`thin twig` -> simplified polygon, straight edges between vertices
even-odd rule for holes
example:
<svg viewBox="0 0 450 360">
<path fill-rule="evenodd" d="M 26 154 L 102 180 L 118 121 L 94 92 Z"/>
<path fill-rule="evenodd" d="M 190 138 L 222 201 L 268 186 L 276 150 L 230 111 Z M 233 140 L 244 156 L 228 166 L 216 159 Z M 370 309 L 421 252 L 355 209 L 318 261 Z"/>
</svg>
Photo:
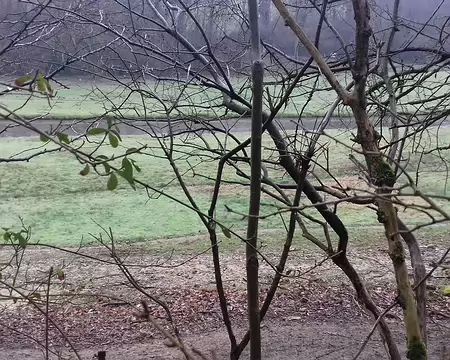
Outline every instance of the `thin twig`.
<svg viewBox="0 0 450 360">
<path fill-rule="evenodd" d="M 45 320 L 46 324 L 45 325 L 45 342 L 46 360 L 49 360 L 49 301 L 50 289 L 51 279 L 53 272 L 53 267 L 50 267 L 48 276 L 47 285 L 46 299 Z"/>
</svg>

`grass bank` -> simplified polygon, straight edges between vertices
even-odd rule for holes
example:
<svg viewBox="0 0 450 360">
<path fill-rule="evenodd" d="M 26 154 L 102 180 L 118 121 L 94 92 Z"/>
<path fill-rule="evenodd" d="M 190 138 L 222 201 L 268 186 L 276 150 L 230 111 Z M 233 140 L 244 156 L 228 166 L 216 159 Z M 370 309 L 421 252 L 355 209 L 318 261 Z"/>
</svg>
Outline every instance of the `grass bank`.
<svg viewBox="0 0 450 360">
<path fill-rule="evenodd" d="M 117 238 L 123 241 L 138 241 L 200 234 L 205 231 L 197 215 L 181 204 L 155 192 L 138 189 L 134 191 L 122 178 L 116 191 L 108 191 L 106 187 L 107 178 L 91 172 L 88 176 L 80 176 L 79 172 L 83 166 L 68 153 L 59 151 L 37 157 L 28 162 L 0 162 L 0 222 L 2 227 L 16 227 L 20 225 L 19 216 L 33 228 L 33 240 L 60 245 L 75 245 L 81 241 L 88 242 L 93 240 L 88 233 L 99 233 L 98 224 L 112 228 Z M 198 148 L 203 142 L 198 139 L 178 138 L 176 143 L 175 162 L 201 211 L 206 213 L 210 202 L 219 154 L 214 156 Z M 106 155 L 123 153 L 128 147 L 147 145 L 146 153 L 131 156 L 143 171 L 136 176 L 156 190 L 174 197 L 184 204 L 188 202 L 174 178 L 173 173 L 156 140 L 141 136 L 126 136 L 117 150 L 103 144 L 99 151 Z M 420 150 L 412 138 L 404 153 L 408 157 L 407 170 L 417 174 L 418 187 L 427 194 L 445 195 L 449 190 L 446 160 L 433 153 L 423 154 L 428 149 L 450 142 L 450 129 L 443 128 L 426 140 L 422 140 Z M 347 158 L 352 151 L 348 132 L 330 130 L 329 135 L 321 140 L 329 146 L 328 152 L 317 153 L 317 163 L 313 169 L 315 174 L 331 186 L 339 181 L 341 185 L 363 189 L 365 182 L 358 178 L 358 168 Z M 247 221 L 241 216 L 248 211 L 247 187 L 233 184 L 242 181 L 233 167 L 226 167 L 222 178 L 230 184 L 222 187 L 216 215 L 219 221 L 234 230 L 244 229 Z M 7 159 L 26 156 L 44 148 L 51 149 L 51 145 L 45 145 L 36 138 L 1 138 L 0 158 Z M 379 225 L 372 211 L 363 206 L 341 204 L 337 209 L 345 225 L 351 228 Z M 260 222 L 263 229 L 284 229 L 287 214 L 266 217 Z M 421 212 L 399 208 L 400 215 L 408 224 L 417 224 L 428 220 L 427 216 Z M 209 135 L 203 139 L 214 150 L 224 145 L 229 148 L 236 145 L 229 139 Z M 277 159 L 270 137 L 264 137 L 264 159 L 269 163 Z M 269 166 L 269 173 L 272 179 L 279 183 L 289 183 L 281 168 Z M 267 215 L 277 210 L 274 200 L 265 195 L 262 206 L 262 214 Z M 445 210 L 450 211 L 448 200 L 437 201 Z M 92 143 L 85 145 L 85 151 L 98 145 Z M 317 216 L 313 209 L 305 209 L 307 214 Z M 414 202 L 406 192 L 405 200 Z M 248 166 L 244 164 L 241 169 L 248 172 Z M 242 134 L 238 136 L 242 141 L 247 135 Z M 336 177 L 333 181 L 328 171 Z M 360 157 L 357 153 L 353 152 L 353 156 Z"/>
<path fill-rule="evenodd" d="M 224 112 L 221 93 L 215 89 L 181 83 L 148 81 L 136 87 L 129 79 L 120 79 L 121 83 L 84 77 L 58 78 L 59 83 L 53 83 L 55 95 L 49 102 L 44 96 L 32 95 L 27 91 L 15 91 L 0 97 L 0 103 L 21 115 L 28 118 L 40 117 L 61 120 L 69 119 L 74 120 L 101 116 L 107 112 L 112 112 L 131 118 L 167 118 L 166 109 L 173 107 L 172 116 L 220 117 L 227 116 Z M 279 117 L 297 117 L 300 113 L 304 116 L 323 116 L 337 97 L 324 78 L 314 79 L 307 78 L 301 81 L 291 94 L 289 101 L 279 113 Z M 398 113 L 426 113 L 434 109 L 436 105 L 445 106 L 439 96 L 448 93 L 450 87 L 447 83 L 448 73 L 439 71 L 435 76 L 426 78 L 420 86 L 421 78 L 428 74 L 417 75 L 409 80 L 404 80 L 404 86 L 409 85 L 417 87 L 414 91 L 398 99 Z M 233 79 L 234 90 L 244 99 L 251 100 L 250 80 L 244 77 Z M 270 93 L 271 102 L 275 104 L 284 95 L 285 86 L 275 84 L 274 79 L 269 78 L 266 88 L 266 95 Z M 345 85 L 351 81 L 349 74 L 338 74 L 339 80 Z M 339 107 L 336 114 L 343 117 L 351 115 L 345 107 Z M 373 75 L 369 80 L 369 87 L 381 80 Z M 385 95 L 375 94 L 378 103 L 385 100 Z M 12 83 L 15 79 L 5 79 L 3 83 Z M 429 101 L 435 97 L 436 101 Z"/>
</svg>

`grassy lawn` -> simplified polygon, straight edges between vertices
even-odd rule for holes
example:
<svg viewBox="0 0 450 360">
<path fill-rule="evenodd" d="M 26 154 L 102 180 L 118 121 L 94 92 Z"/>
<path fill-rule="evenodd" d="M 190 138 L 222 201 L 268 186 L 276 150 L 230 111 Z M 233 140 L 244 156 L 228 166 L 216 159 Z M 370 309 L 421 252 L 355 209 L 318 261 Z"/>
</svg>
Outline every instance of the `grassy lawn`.
<svg viewBox="0 0 450 360">
<path fill-rule="evenodd" d="M 187 86 L 171 83 L 159 84 L 149 83 L 141 86 L 142 93 L 131 91 L 137 89 L 133 86 L 127 87 L 104 81 L 98 82 L 72 78 L 62 81 L 68 88 L 55 85 L 56 95 L 49 104 L 48 100 L 41 96 L 30 96 L 28 92 L 19 92 L 11 93 L 0 98 L 0 103 L 26 117 L 43 116 L 58 119 L 79 119 L 99 116 L 108 111 L 120 108 L 120 114 L 129 117 L 166 117 L 165 109 L 160 100 L 169 107 L 177 101 L 177 110 L 170 115 L 209 116 L 224 116 L 224 110 L 221 105 L 222 97 L 218 90 L 194 86 Z M 308 94 L 313 84 L 307 82 L 295 91 L 288 106 L 282 110 L 280 116 L 295 118 L 307 101 L 309 102 L 304 115 L 316 115 L 326 113 L 328 105 L 333 102 L 335 97 L 331 91 L 318 91 L 313 98 L 308 100 Z M 251 92 L 244 80 L 235 81 L 236 90 L 240 89 L 239 94 L 246 99 L 251 99 Z M 281 86 L 268 85 L 273 101 L 279 97 L 282 91 Z M 26 106 L 22 105 L 26 102 Z"/>
<path fill-rule="evenodd" d="M 57 95 L 50 102 L 44 97 L 35 95 L 31 96 L 27 91 L 14 92 L 0 97 L 0 103 L 26 117 L 44 116 L 48 118 L 63 119 L 79 119 L 99 116 L 108 111 L 118 111 L 122 116 L 143 118 L 165 117 L 166 113 L 161 101 L 168 107 L 177 104 L 176 110 L 170 115 L 211 116 L 224 116 L 224 110 L 221 106 L 222 99 L 219 91 L 198 86 L 170 83 L 155 83 L 149 82 L 140 85 L 139 89 L 124 78 L 122 85 L 116 83 L 104 81 L 96 81 L 92 79 L 74 77 L 67 79 L 57 79 L 66 87 L 53 83 Z M 334 92 L 330 90 L 324 79 L 320 78 L 317 82 L 309 79 L 301 81 L 294 91 L 287 106 L 282 109 L 279 116 L 290 117 L 296 117 L 303 111 L 303 115 L 310 116 L 322 115 L 326 113 L 330 105 L 336 98 Z M 446 80 L 449 74 L 442 72 L 424 81 L 423 87 L 418 88 L 399 101 L 399 111 L 405 112 L 426 111 L 436 105 L 438 100 L 428 103 L 425 108 L 421 107 L 424 100 L 447 93 L 449 89 Z M 233 85 L 236 92 L 245 99 L 251 100 L 251 93 L 247 79 L 241 78 L 233 80 Z M 283 94 L 285 86 L 269 84 L 265 87 L 270 94 L 272 102 L 276 104 Z M 340 73 L 339 78 L 344 85 L 350 82 L 350 76 Z M 348 110 L 344 108 L 339 108 L 338 113 L 342 116 L 349 116 Z M 369 84 L 379 81 L 377 76 L 369 79 Z M 12 83 L 14 79 L 7 79 L 4 83 Z M 386 100 L 378 95 L 377 101 Z M 309 95 L 314 88 L 314 96 Z M 412 101 L 416 103 L 412 105 L 407 103 Z M 416 84 L 417 78 L 411 82 Z M 446 105 L 440 102 L 440 106 Z M 270 78 L 266 81 L 275 80 Z M 436 90 L 439 85 L 441 89 Z"/>
<path fill-rule="evenodd" d="M 26 224 L 32 226 L 33 240 L 52 244 L 69 245 L 93 241 L 89 234 L 101 231 L 96 223 L 112 228 L 117 239 L 129 242 L 199 234 L 206 232 L 196 214 L 177 202 L 138 188 L 135 192 L 121 177 L 117 189 L 112 192 L 106 189 L 107 179 L 92 172 L 87 176 L 79 176 L 82 166 L 69 153 L 56 152 L 38 157 L 28 162 L 0 163 L 0 227 L 19 227 L 21 216 Z M 206 213 L 210 202 L 214 177 L 217 171 L 217 161 L 195 148 L 202 143 L 197 139 L 179 138 L 176 142 L 176 163 L 201 211 Z M 168 161 L 164 158 L 156 140 L 141 136 L 130 136 L 124 138 L 119 148 L 115 149 L 103 144 L 99 151 L 105 155 L 120 154 L 131 146 L 147 145 L 147 155 L 131 155 L 143 171 L 136 176 L 151 186 L 186 203 L 186 198 L 175 181 Z M 408 170 L 414 172 L 420 163 L 418 183 L 421 190 L 429 194 L 443 195 L 450 190 L 447 171 L 441 159 L 433 154 L 422 155 L 413 151 L 415 143 L 410 142 L 404 154 L 409 158 Z M 234 230 L 243 230 L 247 224 L 240 214 L 248 212 L 248 188 L 244 186 L 226 185 L 222 189 L 216 215 L 220 222 Z M 347 156 L 352 151 L 342 144 L 324 136 L 321 142 L 328 142 L 330 150 L 326 153 L 317 153 L 318 164 L 329 168 L 341 183 L 363 188 L 364 182 L 358 179 L 357 170 Z M 339 205 L 338 212 L 347 227 L 355 228 L 379 225 L 372 210 L 357 205 Z M 50 149 L 52 145 L 44 144 L 35 138 L 1 138 L 0 158 L 8 158 L 20 153 L 22 157 L 28 155 L 27 149 Z M 268 232 L 267 239 L 280 238 L 287 214 L 267 217 L 260 222 L 263 229 L 280 229 L 279 233 Z M 440 128 L 438 140 L 431 133 L 426 148 L 450 143 L 450 128 Z M 400 208 L 401 217 L 409 224 L 416 224 L 428 220 L 424 214 L 409 210 L 405 212 Z M 205 136 L 210 147 L 216 149 L 225 144 L 229 148 L 235 145 L 231 140 L 221 137 Z M 273 145 L 267 135 L 264 139 L 264 159 L 275 160 Z M 262 214 L 270 214 L 276 211 L 273 200 L 265 195 L 262 206 Z M 279 183 L 287 181 L 282 171 L 278 168 L 269 167 L 269 176 Z M 228 181 L 242 181 L 232 167 L 226 167 L 223 178 Z M 332 130 L 329 135 L 349 146 L 348 133 Z M 335 184 L 328 174 L 316 164 L 314 172 L 331 185 Z M 445 210 L 450 211 L 449 201 L 437 201 Z M 314 209 L 308 209 L 307 214 L 318 216 Z M 97 145 L 92 143 L 84 146 L 86 150 Z M 248 171 L 248 166 L 242 166 L 242 171 Z M 234 212 L 227 211 L 225 205 L 231 208 Z M 240 138 L 245 139 L 246 135 L 241 133 Z M 230 245 L 235 240 L 226 240 Z"/>
</svg>

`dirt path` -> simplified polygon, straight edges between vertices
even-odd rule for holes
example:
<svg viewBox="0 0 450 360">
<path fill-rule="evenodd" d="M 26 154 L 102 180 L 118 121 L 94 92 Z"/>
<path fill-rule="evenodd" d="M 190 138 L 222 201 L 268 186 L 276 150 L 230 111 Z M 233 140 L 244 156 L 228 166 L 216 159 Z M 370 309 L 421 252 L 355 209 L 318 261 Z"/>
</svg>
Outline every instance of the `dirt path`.
<svg viewBox="0 0 450 360">
<path fill-rule="evenodd" d="M 282 360 L 297 359 L 305 360 L 320 359 L 324 360 L 347 359 L 353 358 L 370 330 L 371 326 L 367 321 L 356 321 L 352 319 L 342 321 L 312 322 L 300 319 L 287 319 L 283 321 L 275 321 L 263 327 L 262 333 L 263 339 L 263 358 L 267 360 Z M 106 345 L 80 350 L 81 359 L 90 359 L 100 350 L 106 350 L 106 360 L 146 360 L 150 359 L 159 360 L 182 359 L 180 352 L 176 349 L 166 347 L 160 339 L 151 339 L 144 344 L 132 343 L 118 347 Z M 221 329 L 217 331 L 205 332 L 191 336 L 185 337 L 185 343 L 209 355 L 211 350 L 215 350 L 217 359 L 228 359 L 229 344 L 227 336 Z M 429 359 L 443 360 L 450 335 L 450 331 L 436 326 L 432 329 L 429 341 Z M 29 359 L 33 360 L 44 359 L 43 355 L 38 349 L 2 349 L 2 359 L 17 360 Z M 371 360 L 388 359 L 379 337 L 376 333 L 373 339 L 358 359 L 365 360 Z M 401 344 L 404 337 L 398 325 L 392 324 L 396 338 Z M 241 358 L 245 360 L 248 356 L 246 351 Z M 404 353 L 404 347 L 399 350 Z"/>
<path fill-rule="evenodd" d="M 47 131 L 58 126 L 61 131 L 71 135 L 84 133 L 89 124 L 94 123 L 100 127 L 106 127 L 106 122 L 102 120 L 92 119 L 79 120 L 37 119 L 32 122 L 40 130 Z M 167 134 L 167 123 L 163 120 L 151 120 L 147 121 L 137 120 L 123 120 L 123 124 L 118 125 L 122 135 L 144 135 L 145 133 L 142 129 L 148 130 L 151 126 L 158 133 L 163 134 Z M 216 127 L 219 129 L 233 129 L 234 133 L 250 133 L 250 118 L 229 118 L 231 119 L 214 120 L 208 121 L 209 126 Z M 12 136 L 10 137 L 36 136 L 35 133 L 22 127 L 15 126 L 9 121 L 0 119 L 0 137 Z M 355 127 L 353 118 L 336 116 L 331 119 L 327 128 L 330 129 L 351 129 Z M 201 129 L 203 125 L 192 122 L 188 119 L 172 120 L 172 132 L 187 130 L 186 123 L 190 129 Z M 322 116 L 314 117 L 302 117 L 300 123 L 300 127 L 309 130 L 314 130 L 319 126 Z M 280 118 L 276 120 L 282 130 L 294 131 L 299 123 L 299 118 Z M 448 126 L 450 121 L 444 120 L 440 126 Z M 419 116 L 419 120 L 426 117 Z"/>
<path fill-rule="evenodd" d="M 65 132 L 70 135 L 82 133 L 86 131 L 87 126 L 93 123 L 100 127 L 107 127 L 106 121 L 97 121 L 96 119 L 76 120 L 46 120 L 40 119 L 32 122 L 39 130 L 47 131 L 56 126 L 60 126 L 61 131 Z M 140 120 L 123 120 L 124 123 L 119 125 L 120 132 L 124 135 L 143 135 L 146 133 L 140 129 L 153 129 L 159 133 L 167 133 L 167 124 L 165 120 L 149 120 L 148 122 Z M 220 128 L 233 129 L 235 133 L 250 132 L 250 119 L 246 118 L 241 119 L 224 119 L 220 121 L 212 120 L 208 122 L 209 126 Z M 22 136 L 36 136 L 35 133 L 22 127 L 18 127 L 7 121 L 1 119 L 0 124 L 0 137 L 5 136 L 17 137 Z M 186 124 L 188 124 L 190 129 L 201 129 L 203 125 L 194 123 L 187 119 L 185 120 L 173 120 L 172 131 L 182 131 L 187 129 Z M 335 117 L 330 122 L 329 128 L 346 128 L 354 126 L 351 118 L 345 117 Z M 316 128 L 322 117 L 306 117 L 302 119 L 302 126 L 311 130 Z M 293 130 L 298 120 L 293 118 L 283 118 L 276 121 L 286 130 Z M 2 131 L 7 127 L 7 131 Z"/>
</svg>

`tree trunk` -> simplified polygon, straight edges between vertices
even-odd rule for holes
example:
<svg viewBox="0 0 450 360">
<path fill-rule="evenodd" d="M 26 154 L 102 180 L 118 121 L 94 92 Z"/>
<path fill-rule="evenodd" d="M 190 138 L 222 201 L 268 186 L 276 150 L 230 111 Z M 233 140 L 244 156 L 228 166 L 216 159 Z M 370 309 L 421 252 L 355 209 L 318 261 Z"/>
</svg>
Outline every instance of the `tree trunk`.
<svg viewBox="0 0 450 360">
<path fill-rule="evenodd" d="M 253 93 L 252 112 L 251 135 L 251 154 L 250 201 L 247 233 L 246 256 L 247 285 L 248 314 L 250 337 L 250 360 L 261 360 L 261 343 L 260 322 L 259 299 L 259 282 L 258 273 L 259 269 L 257 245 L 261 190 L 262 123 L 263 113 L 263 79 L 264 69 L 260 53 L 260 38 L 258 16 L 258 5 L 257 0 L 248 0 L 251 37 L 251 49 L 253 64 L 252 69 Z"/>
<path fill-rule="evenodd" d="M 338 251 L 342 254 L 341 255 L 333 257 L 333 261 L 346 275 L 352 283 L 356 291 L 358 298 L 375 318 L 379 317 L 380 313 L 366 289 L 363 281 L 348 260 L 346 256 L 346 251 L 348 239 L 348 234 L 346 229 L 339 217 L 324 204 L 320 194 L 316 191 L 311 183 L 305 177 L 303 187 L 304 193 L 313 204 L 317 204 L 316 208 L 326 221 L 339 237 Z M 272 122 L 266 127 L 273 140 L 279 154 L 280 163 L 294 181 L 298 183 L 302 178 L 300 171 L 295 165 L 286 144 L 281 135 L 278 128 Z M 381 320 L 379 327 L 381 335 L 387 343 L 391 360 L 400 360 L 401 358 L 398 349 L 388 326 L 384 320 Z"/>
<path fill-rule="evenodd" d="M 407 245 L 408 246 L 411 259 L 411 264 L 414 274 L 414 281 L 415 285 L 420 284 L 415 290 L 419 319 L 419 324 L 423 342 L 427 345 L 427 317 L 426 304 L 427 300 L 426 281 L 422 281 L 426 275 L 426 270 L 418 242 L 414 235 L 409 230 L 405 224 L 398 218 L 398 227 L 401 232 L 402 237 Z"/>
<path fill-rule="evenodd" d="M 358 298 L 364 305 L 367 310 L 374 316 L 375 320 L 380 316 L 380 312 L 368 292 L 362 279 L 350 263 L 345 255 L 339 255 L 332 258 L 334 263 L 345 273 L 352 283 L 357 293 Z M 391 360 L 401 360 L 401 357 L 392 334 L 386 322 L 382 319 L 379 325 L 379 331 L 381 336 L 386 342 Z"/>
<path fill-rule="evenodd" d="M 389 164 L 385 161 L 378 145 L 379 138 L 368 117 L 367 109 L 366 84 L 369 73 L 369 41 L 372 35 L 372 30 L 370 26 L 370 12 L 367 0 L 352 0 L 356 26 L 355 49 L 355 60 L 351 67 L 353 79 L 355 85 L 352 94 L 345 90 L 318 50 L 311 42 L 289 13 L 282 0 L 272 0 L 274 4 L 284 19 L 286 25 L 290 27 L 312 56 L 328 81 L 344 104 L 351 107 L 358 130 L 355 142 L 360 144 L 367 164 L 369 180 L 375 187 L 377 194 L 376 198 L 379 211 L 379 219 L 384 225 L 388 242 L 389 254 L 392 260 L 398 289 L 398 302 L 404 310 L 404 319 L 407 336 L 408 346 L 407 357 L 412 360 L 427 360 L 426 348 L 421 338 L 417 309 L 405 262 L 405 254 L 398 230 L 396 210 L 388 197 L 382 197 L 389 194 L 396 181 L 395 173 Z"/>
<path fill-rule="evenodd" d="M 379 221 L 383 223 L 388 243 L 389 256 L 391 257 L 394 269 L 398 293 L 398 301 L 403 310 L 408 347 L 407 357 L 412 360 L 423 360 L 427 358 L 426 349 L 421 337 L 416 303 L 409 279 L 405 258 L 405 253 L 398 229 L 396 209 L 388 198 L 382 199 L 383 195 L 389 194 L 395 183 L 396 179 L 393 169 L 383 157 L 378 146 L 378 138 L 366 110 L 366 98 L 365 89 L 368 72 L 368 56 L 369 40 L 372 34 L 372 30 L 369 23 L 370 19 L 369 5 L 366 0 L 352 0 L 354 10 L 356 26 L 356 59 L 352 70 L 355 83 L 354 91 L 349 102 L 353 112 L 358 131 L 356 140 L 361 146 L 364 153 L 369 174 L 370 182 L 376 186 L 376 192 L 381 196 L 376 200 L 379 211 Z"/>
</svg>

